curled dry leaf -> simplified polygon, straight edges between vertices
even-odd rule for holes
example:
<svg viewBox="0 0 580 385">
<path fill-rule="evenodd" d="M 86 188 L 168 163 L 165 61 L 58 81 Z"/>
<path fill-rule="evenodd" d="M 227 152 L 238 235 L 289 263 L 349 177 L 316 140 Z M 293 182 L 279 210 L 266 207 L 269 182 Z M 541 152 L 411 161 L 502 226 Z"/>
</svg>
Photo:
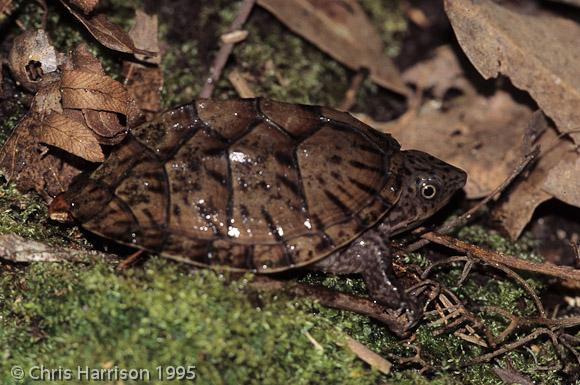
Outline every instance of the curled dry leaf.
<svg viewBox="0 0 580 385">
<path fill-rule="evenodd" d="M 85 124 L 97 135 L 100 143 L 107 144 L 115 144 L 122 140 L 127 130 L 127 126 L 122 124 L 120 117 L 121 113 L 104 111 L 107 109 L 98 101 L 109 98 L 105 95 L 100 98 L 95 98 L 87 104 L 89 107 L 81 110 L 84 117 Z M 107 78 L 109 82 L 114 80 L 107 77 L 99 61 L 89 52 L 85 44 L 76 47 L 71 56 L 72 67 L 68 65 L 63 72 L 75 70 L 88 74 L 95 74 L 102 78 Z M 119 101 L 127 113 L 126 123 L 133 122 L 132 101 L 127 92 Z M 63 88 L 63 104 L 69 106 L 73 106 L 80 101 L 74 99 L 79 93 L 71 91 L 64 92 L 66 88 Z M 116 90 L 120 88 L 125 89 L 120 83 L 115 82 Z M 91 88 L 81 92 L 83 96 L 87 92 L 91 94 Z M 78 120 L 83 120 L 80 116 Z"/>
<path fill-rule="evenodd" d="M 408 95 L 408 90 L 401 78 L 399 71 L 391 60 L 385 56 L 381 39 L 377 32 L 356 0 L 333 1 L 325 0 L 258 0 L 258 4 L 272 13 L 292 30 L 313 43 L 323 51 L 353 70 L 368 69 L 372 80 L 381 86 L 404 95 Z"/>
<path fill-rule="evenodd" d="M 40 29 L 38 30 L 25 32 L 15 38 L 9 56 L 8 63 L 11 71 L 15 79 L 23 86 L 29 90 L 35 91 L 39 88 L 42 81 L 50 74 L 55 75 L 58 65 L 62 64 L 62 59 L 50 42 L 48 36 L 44 30 Z"/>
<path fill-rule="evenodd" d="M 578 156 L 573 145 L 568 141 L 560 139 L 554 130 L 550 129 L 545 131 L 538 141 L 542 152 L 540 157 L 528 177 L 522 180 L 511 189 L 509 194 L 493 214 L 495 219 L 499 221 L 512 239 L 516 239 L 530 220 L 537 206 L 554 197 L 570 202 L 577 196 L 579 190 L 577 172 L 574 177 L 567 179 L 556 179 L 562 177 L 566 172 L 574 170 L 578 171 Z"/>
<path fill-rule="evenodd" d="M 494 95 L 488 98 L 481 95 L 459 98 L 455 104 L 441 110 L 439 103 L 428 103 L 419 110 L 404 115 L 396 121 L 384 123 L 375 122 L 364 116 L 357 116 L 368 124 L 382 131 L 390 133 L 397 138 L 404 148 L 418 149 L 432 154 L 465 170 L 469 175 L 465 190 L 468 198 L 480 198 L 485 196 L 506 179 L 520 159 L 523 151 L 521 145 L 527 123 L 533 114 L 528 106 L 519 104 L 505 91 L 497 91 Z"/>
<path fill-rule="evenodd" d="M 59 193 L 66 190 L 71 179 L 81 172 L 72 163 L 64 162 L 62 158 L 48 151 L 47 147 L 41 144 L 37 138 L 32 135 L 38 123 L 32 116 L 26 116 L 17 126 L 12 134 L 0 151 L 0 166 L 6 179 L 14 182 L 21 191 L 35 190 L 48 201 Z"/>
<path fill-rule="evenodd" d="M 84 124 L 65 115 L 53 112 L 41 121 L 41 125 L 36 132 L 36 136 L 39 141 L 59 148 L 92 162 L 100 162 L 104 161 L 104 155 L 95 137 Z"/>
<path fill-rule="evenodd" d="M 460 45 L 479 72 L 486 78 L 494 77 L 503 74 L 508 75 L 514 85 L 529 92 L 534 99 L 546 114 L 553 119 L 561 132 L 572 132 L 580 127 L 580 67 L 580 45 L 577 40 L 580 35 L 580 25 L 572 20 L 564 17 L 539 11 L 535 14 L 524 14 L 497 4 L 489 0 L 478 1 L 470 0 L 445 0 L 445 8 Z M 580 143 L 580 133 L 570 133 L 576 143 Z"/>
<path fill-rule="evenodd" d="M 73 9 L 65 0 L 61 0 L 61 2 L 87 29 L 99 42 L 108 48 L 122 52 L 152 56 L 154 55 L 154 53 L 136 48 L 135 44 L 129 35 L 119 26 L 111 22 L 104 15 L 98 15 L 88 18 L 84 17 L 81 13 Z"/>
</svg>

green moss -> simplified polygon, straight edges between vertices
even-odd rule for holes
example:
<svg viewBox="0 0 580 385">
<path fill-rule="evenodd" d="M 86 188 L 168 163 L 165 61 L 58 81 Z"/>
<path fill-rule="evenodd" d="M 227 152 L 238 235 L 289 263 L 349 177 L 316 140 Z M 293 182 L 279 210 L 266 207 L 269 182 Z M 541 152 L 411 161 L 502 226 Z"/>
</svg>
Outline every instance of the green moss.
<svg viewBox="0 0 580 385">
<path fill-rule="evenodd" d="M 390 57 L 395 57 L 400 51 L 403 33 L 407 30 L 407 20 L 404 14 L 400 1 L 396 0 L 385 1 L 383 0 L 361 0 L 359 3 L 366 12 L 379 33 L 384 43 L 385 50 L 385 54 Z"/>
<path fill-rule="evenodd" d="M 48 219 L 46 206 L 38 196 L 34 194 L 23 194 L 17 191 L 13 184 L 2 181 L 0 184 L 0 234 L 9 234 L 13 233 L 28 238 L 45 241 L 49 241 L 55 244 L 61 244 L 64 242 L 63 237 L 63 231 L 53 223 L 48 223 Z"/>
<path fill-rule="evenodd" d="M 170 262 L 154 258 L 139 269 L 131 270 L 124 276 L 116 274 L 108 264 L 100 262 L 88 265 L 52 264 L 33 264 L 24 270 L 3 274 L 0 278 L 3 305 L 0 309 L 3 326 L 0 330 L 1 383 L 14 384 L 7 372 L 12 365 L 20 365 L 26 369 L 41 362 L 47 367 L 75 368 L 78 364 L 98 368 L 115 365 L 124 368 L 149 368 L 153 374 L 157 365 L 195 365 L 196 384 L 249 384 L 314 383 L 323 378 L 329 383 L 374 384 L 379 374 L 370 370 L 350 353 L 338 345 L 343 335 L 332 325 L 321 322 L 316 317 L 301 310 L 299 304 L 264 295 L 259 305 L 252 302 L 245 289 L 245 279 L 228 285 L 221 276 L 209 271 L 186 273 Z M 304 334 L 307 330 L 324 348 L 323 353 L 316 350 Z"/>
</svg>

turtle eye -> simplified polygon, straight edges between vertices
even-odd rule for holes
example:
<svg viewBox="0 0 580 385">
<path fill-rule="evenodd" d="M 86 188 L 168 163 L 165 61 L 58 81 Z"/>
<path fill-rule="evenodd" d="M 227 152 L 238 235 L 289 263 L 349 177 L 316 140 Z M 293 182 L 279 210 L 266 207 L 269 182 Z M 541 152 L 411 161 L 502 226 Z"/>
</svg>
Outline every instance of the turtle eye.
<svg viewBox="0 0 580 385">
<path fill-rule="evenodd" d="M 436 196 L 438 191 L 436 186 L 432 184 L 423 184 L 420 190 L 422 197 L 428 200 L 432 199 Z"/>
</svg>

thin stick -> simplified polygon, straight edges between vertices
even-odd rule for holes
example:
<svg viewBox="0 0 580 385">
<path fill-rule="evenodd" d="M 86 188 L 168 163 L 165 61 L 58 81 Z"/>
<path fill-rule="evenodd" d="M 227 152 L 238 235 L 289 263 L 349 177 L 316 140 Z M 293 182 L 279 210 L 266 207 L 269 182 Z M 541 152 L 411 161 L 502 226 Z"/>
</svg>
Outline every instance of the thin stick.
<svg viewBox="0 0 580 385">
<path fill-rule="evenodd" d="M 338 109 L 342 111 L 349 111 L 354 105 L 356 101 L 356 97 L 361 87 L 363 82 L 368 75 L 368 70 L 359 70 L 352 79 L 349 88 L 345 94 L 344 98 L 340 105 Z"/>
<path fill-rule="evenodd" d="M 367 316 L 387 325 L 392 332 L 402 337 L 408 335 L 407 324 L 394 314 L 395 311 L 391 311 L 369 299 L 339 292 L 330 289 L 304 284 L 294 283 L 281 281 L 262 276 L 255 276 L 250 283 L 250 287 L 260 290 L 275 291 L 283 291 L 293 296 L 302 297 L 308 297 L 316 300 L 322 305 L 338 309 L 350 311 Z"/>
<path fill-rule="evenodd" d="M 422 237 L 429 241 L 448 247 L 455 250 L 464 252 L 494 266 L 501 265 L 507 266 L 513 269 L 520 270 L 529 271 L 543 274 L 574 281 L 580 281 L 580 270 L 569 267 L 559 266 L 549 263 L 540 263 L 524 260 L 513 256 L 501 254 L 490 250 L 479 247 L 449 236 L 433 232 L 430 232 L 422 235 Z"/>
<path fill-rule="evenodd" d="M 222 45 L 210 69 L 210 75 L 206 80 L 203 88 L 200 94 L 200 98 L 210 98 L 212 94 L 216 84 L 220 77 L 235 44 L 233 43 L 228 43 Z M 227 32 L 233 32 L 237 30 L 240 30 L 248 18 L 255 4 L 256 0 L 244 0 L 241 5 L 238 15 Z"/>
</svg>

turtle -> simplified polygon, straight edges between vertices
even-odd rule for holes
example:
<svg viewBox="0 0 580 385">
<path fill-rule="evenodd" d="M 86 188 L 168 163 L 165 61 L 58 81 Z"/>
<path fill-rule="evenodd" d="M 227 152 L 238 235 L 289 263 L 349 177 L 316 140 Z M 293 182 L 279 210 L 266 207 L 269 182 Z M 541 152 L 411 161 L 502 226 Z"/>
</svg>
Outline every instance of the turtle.
<svg viewBox="0 0 580 385">
<path fill-rule="evenodd" d="M 444 206 L 455 192 L 464 186 L 467 176 L 464 171 L 422 151 L 404 150 L 390 134 L 379 132 L 350 115 L 327 107 L 285 103 L 262 98 L 232 100 L 198 100 L 164 112 L 152 120 L 131 129 L 126 138 L 111 151 L 109 157 L 93 172 L 82 174 L 72 181 L 67 191 L 55 197 L 49 208 L 50 218 L 63 222 L 77 221 L 85 229 L 102 237 L 175 260 L 205 267 L 261 273 L 274 273 L 301 267 L 337 274 L 361 273 L 372 299 L 390 309 L 402 309 L 412 321 L 419 313 L 415 299 L 406 294 L 393 275 L 392 260 L 387 244 L 388 238 L 414 227 Z"/>
</svg>

